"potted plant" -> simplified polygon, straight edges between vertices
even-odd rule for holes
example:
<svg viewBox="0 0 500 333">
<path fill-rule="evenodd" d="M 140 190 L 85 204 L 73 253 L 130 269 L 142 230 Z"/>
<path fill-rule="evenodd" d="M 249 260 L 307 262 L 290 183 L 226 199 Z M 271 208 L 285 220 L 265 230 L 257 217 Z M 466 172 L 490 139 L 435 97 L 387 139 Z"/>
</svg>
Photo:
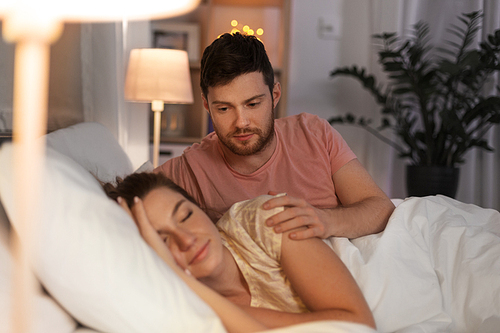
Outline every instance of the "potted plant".
<svg viewBox="0 0 500 333">
<path fill-rule="evenodd" d="M 464 154 L 472 148 L 477 147 L 490 151 L 493 149 L 484 138 L 489 129 L 500 122 L 500 87 L 496 86 L 496 94 L 488 96 L 481 93 L 484 83 L 496 72 L 500 72 L 500 28 L 490 35 L 475 48 L 472 46 L 482 21 L 482 14 L 478 11 L 458 16 L 459 24 L 452 24 L 448 30 L 454 39 L 446 40 L 445 47 L 433 49 L 429 44 L 429 25 L 421 21 L 415 24 L 412 35 L 404 40 L 395 33 L 385 33 L 372 36 L 383 44 L 378 54 L 379 61 L 388 78 L 387 86 L 378 85 L 375 77 L 366 73 L 365 69 L 354 66 L 334 69 L 330 74 L 331 78 L 343 75 L 358 79 L 373 96 L 381 107 L 381 126 L 374 127 L 371 120 L 349 114 L 329 119 L 330 124 L 341 123 L 360 126 L 395 148 L 401 158 L 407 158 L 410 162 L 407 168 L 407 184 L 408 194 L 418 196 L 442 194 L 455 197 L 458 181 L 459 165 L 464 162 Z M 397 135 L 395 140 L 381 133 L 389 128 Z M 452 185 L 440 184 L 450 179 Z"/>
</svg>

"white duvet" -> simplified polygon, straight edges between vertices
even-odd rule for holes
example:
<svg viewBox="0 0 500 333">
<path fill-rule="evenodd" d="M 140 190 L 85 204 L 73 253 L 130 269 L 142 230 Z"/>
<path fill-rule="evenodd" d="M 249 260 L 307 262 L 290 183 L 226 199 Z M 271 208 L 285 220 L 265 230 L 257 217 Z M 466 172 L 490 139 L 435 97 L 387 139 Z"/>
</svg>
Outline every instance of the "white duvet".
<svg viewBox="0 0 500 333">
<path fill-rule="evenodd" d="M 378 331 L 386 332 L 500 332 L 500 212 L 462 203 L 443 196 L 433 196 L 422 198 L 409 198 L 398 205 L 391 217 L 384 232 L 355 239 L 335 238 L 325 240 L 334 250 L 348 267 L 360 286 L 374 314 Z"/>
</svg>

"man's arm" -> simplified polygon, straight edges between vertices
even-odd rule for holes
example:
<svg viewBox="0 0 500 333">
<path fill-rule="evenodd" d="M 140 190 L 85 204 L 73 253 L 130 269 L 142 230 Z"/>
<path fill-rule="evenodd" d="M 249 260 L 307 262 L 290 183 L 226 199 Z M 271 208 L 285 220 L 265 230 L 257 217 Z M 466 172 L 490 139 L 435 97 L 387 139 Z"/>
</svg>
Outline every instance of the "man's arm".
<svg viewBox="0 0 500 333">
<path fill-rule="evenodd" d="M 264 204 L 263 209 L 271 209 L 282 205 L 289 208 L 269 218 L 266 222 L 268 226 L 274 226 L 275 232 L 283 232 L 303 226 L 307 226 L 307 229 L 290 233 L 290 237 L 294 239 L 303 239 L 313 237 L 325 238 L 335 236 L 354 238 L 383 231 L 394 208 L 392 202 L 376 184 L 368 173 L 358 160 L 354 159 L 345 165 L 332 176 L 338 198 L 341 203 L 338 207 L 330 209 L 317 209 L 304 200 L 288 196 L 277 197 L 270 200 Z"/>
</svg>

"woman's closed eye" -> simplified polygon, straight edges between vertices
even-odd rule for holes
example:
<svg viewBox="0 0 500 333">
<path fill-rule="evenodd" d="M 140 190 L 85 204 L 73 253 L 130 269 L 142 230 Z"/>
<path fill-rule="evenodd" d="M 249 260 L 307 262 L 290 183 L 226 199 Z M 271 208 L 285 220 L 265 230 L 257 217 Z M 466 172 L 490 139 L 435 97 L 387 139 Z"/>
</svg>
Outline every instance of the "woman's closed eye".
<svg viewBox="0 0 500 333">
<path fill-rule="evenodd" d="M 190 218 L 193 212 L 194 211 L 189 210 L 185 216 L 186 217 L 182 218 L 180 222 L 182 222 L 180 223 L 184 222 Z"/>
<path fill-rule="evenodd" d="M 167 233 L 162 232 L 158 232 L 161 238 L 166 245 L 167 243 L 169 238 L 169 234 Z"/>
<path fill-rule="evenodd" d="M 192 215 L 193 213 L 194 212 L 190 210 L 185 213 L 184 217 L 180 219 L 178 223 L 182 223 L 186 222 Z M 170 236 L 168 235 L 171 233 L 164 231 L 158 231 L 159 234 L 162 239 L 166 244 Z"/>
</svg>

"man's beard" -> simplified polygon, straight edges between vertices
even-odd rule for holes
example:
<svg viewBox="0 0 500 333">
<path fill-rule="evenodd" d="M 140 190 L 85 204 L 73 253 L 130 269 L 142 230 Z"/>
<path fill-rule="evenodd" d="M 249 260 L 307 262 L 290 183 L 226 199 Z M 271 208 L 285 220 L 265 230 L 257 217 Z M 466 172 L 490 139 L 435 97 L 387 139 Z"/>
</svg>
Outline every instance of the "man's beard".
<svg viewBox="0 0 500 333">
<path fill-rule="evenodd" d="M 254 128 L 238 129 L 234 132 L 230 133 L 224 137 L 220 135 L 220 131 L 218 130 L 216 125 L 217 124 L 213 123 L 214 130 L 216 133 L 220 141 L 233 153 L 240 156 L 249 156 L 257 153 L 263 150 L 270 144 L 272 139 L 274 135 L 274 107 L 270 115 L 269 120 L 264 129 Z M 257 142 L 251 143 L 242 141 L 237 144 L 231 140 L 234 135 L 241 135 L 243 134 L 254 134 L 258 136 Z"/>
</svg>

